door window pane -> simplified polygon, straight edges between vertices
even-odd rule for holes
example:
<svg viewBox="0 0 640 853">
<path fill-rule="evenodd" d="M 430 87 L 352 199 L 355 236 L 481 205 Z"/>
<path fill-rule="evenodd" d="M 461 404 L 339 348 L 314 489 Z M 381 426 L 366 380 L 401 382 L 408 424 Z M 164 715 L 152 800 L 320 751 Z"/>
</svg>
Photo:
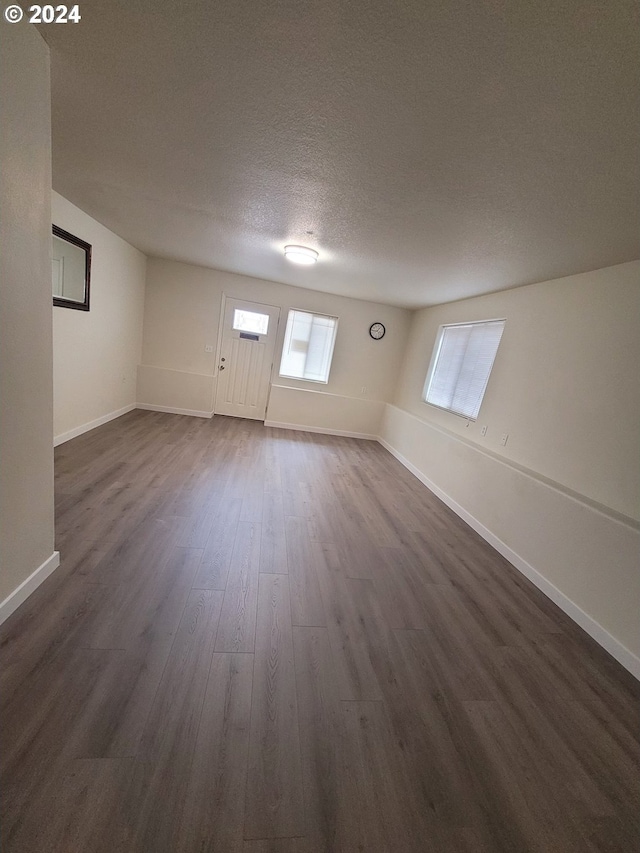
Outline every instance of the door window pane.
<svg viewBox="0 0 640 853">
<path fill-rule="evenodd" d="M 233 326 L 234 330 L 263 335 L 267 334 L 269 322 L 269 315 L 240 309 L 234 309 Z"/>
</svg>

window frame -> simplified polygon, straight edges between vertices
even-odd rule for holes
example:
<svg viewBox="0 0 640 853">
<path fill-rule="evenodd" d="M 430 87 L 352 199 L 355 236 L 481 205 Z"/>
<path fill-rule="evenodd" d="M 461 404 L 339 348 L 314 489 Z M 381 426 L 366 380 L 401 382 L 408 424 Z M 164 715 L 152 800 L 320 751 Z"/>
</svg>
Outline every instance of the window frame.
<svg viewBox="0 0 640 853">
<path fill-rule="evenodd" d="M 506 317 L 498 317 L 483 320 L 465 321 L 453 323 L 444 323 L 439 326 L 428 369 L 422 391 L 421 400 L 425 404 L 469 421 L 477 422 L 484 398 L 493 369 L 506 324 Z M 487 326 L 496 323 L 502 323 L 502 330 L 484 386 L 480 399 L 477 413 L 473 415 L 463 413 L 452 408 L 429 401 L 428 395 L 433 377 L 437 367 L 445 336 L 445 329 L 464 326 Z"/>
<path fill-rule="evenodd" d="M 327 385 L 329 382 L 339 323 L 339 317 L 322 312 L 306 309 L 290 307 L 287 311 L 287 319 L 284 325 L 284 334 L 279 366 L 278 371 L 279 378 L 283 378 L 300 382 L 308 382 Z M 282 364 L 285 352 L 285 346 L 287 339 L 287 332 L 289 324 L 289 318 L 292 313 L 308 314 L 314 317 L 326 318 L 335 321 L 331 346 L 329 354 L 326 379 L 315 379 L 297 376 L 293 376 L 282 372 Z"/>
</svg>

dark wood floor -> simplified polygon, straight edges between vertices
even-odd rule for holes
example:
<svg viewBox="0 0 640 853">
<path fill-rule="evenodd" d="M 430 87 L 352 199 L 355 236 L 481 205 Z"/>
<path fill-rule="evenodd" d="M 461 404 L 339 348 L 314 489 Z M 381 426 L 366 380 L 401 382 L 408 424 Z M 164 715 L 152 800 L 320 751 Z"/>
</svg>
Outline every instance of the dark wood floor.
<svg viewBox="0 0 640 853">
<path fill-rule="evenodd" d="M 2 853 L 166 853 L 344 853 L 622 851 L 639 850 L 638 683 L 376 443 L 263 428 L 261 423 L 216 416 L 212 421 L 147 412 L 134 412 L 61 446 L 56 452 L 57 538 L 63 564 L 1 628 Z"/>
</svg>

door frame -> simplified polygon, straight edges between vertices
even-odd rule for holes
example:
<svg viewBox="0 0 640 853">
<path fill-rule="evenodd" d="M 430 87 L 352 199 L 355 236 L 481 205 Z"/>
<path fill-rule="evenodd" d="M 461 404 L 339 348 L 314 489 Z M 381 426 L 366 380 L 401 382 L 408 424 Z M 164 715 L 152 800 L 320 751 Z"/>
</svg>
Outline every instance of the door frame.
<svg viewBox="0 0 640 853">
<path fill-rule="evenodd" d="M 214 377 L 215 381 L 213 390 L 212 405 L 211 409 L 214 417 L 216 414 L 216 407 L 218 384 L 219 370 L 222 347 L 226 309 L 226 303 L 227 299 L 267 306 L 278 311 L 278 318 L 276 324 L 273 358 L 269 374 L 268 383 L 265 412 L 265 421 L 268 408 L 273 381 L 273 374 L 280 329 L 280 322 L 282 314 L 282 307 L 268 303 L 256 302 L 252 299 L 248 299 L 223 291 L 221 297 L 221 303 L 219 320 L 218 337 L 215 355 L 216 357 Z"/>
</svg>

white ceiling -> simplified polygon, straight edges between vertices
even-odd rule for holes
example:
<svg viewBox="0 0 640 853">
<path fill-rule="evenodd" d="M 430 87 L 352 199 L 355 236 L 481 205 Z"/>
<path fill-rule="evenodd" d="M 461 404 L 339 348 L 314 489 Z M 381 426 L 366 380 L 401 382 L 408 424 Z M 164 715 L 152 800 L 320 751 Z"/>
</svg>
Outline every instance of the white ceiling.
<svg viewBox="0 0 640 853">
<path fill-rule="evenodd" d="M 428 305 L 607 266 L 640 257 L 638 216 L 640 116 L 637 46 L 637 3 L 617 0 L 326 0 L 314 3 L 289 0 L 83 0 L 81 24 L 39 27 L 52 50 L 53 188 L 145 253 L 319 290 L 410 307 Z M 281 248 L 288 242 L 307 244 L 321 252 L 316 267 L 296 267 L 283 259 Z"/>
</svg>

